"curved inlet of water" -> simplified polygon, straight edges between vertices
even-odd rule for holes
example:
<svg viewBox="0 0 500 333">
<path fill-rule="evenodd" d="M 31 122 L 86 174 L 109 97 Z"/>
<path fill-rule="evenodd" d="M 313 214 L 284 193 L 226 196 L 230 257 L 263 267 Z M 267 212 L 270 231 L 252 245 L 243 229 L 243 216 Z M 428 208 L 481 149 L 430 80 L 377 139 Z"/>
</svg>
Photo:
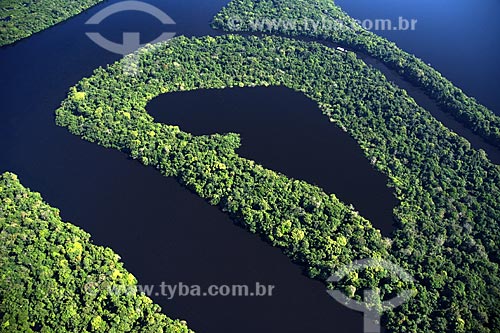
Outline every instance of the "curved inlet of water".
<svg viewBox="0 0 500 333">
<path fill-rule="evenodd" d="M 150 101 L 147 107 L 148 113 L 154 117 L 155 121 L 178 126 L 184 131 L 197 135 L 233 132 L 241 134 L 242 147 L 237 151 L 240 156 L 253 160 L 269 169 L 277 171 L 296 179 L 301 179 L 320 187 L 328 193 L 332 193 L 347 204 L 352 204 L 362 215 L 370 220 L 387 237 L 392 231 L 393 211 L 398 201 L 387 186 L 387 177 L 373 168 L 356 141 L 322 114 L 316 103 L 301 93 L 285 87 L 257 87 L 255 88 L 235 88 L 220 90 L 201 90 L 163 94 Z"/>
</svg>

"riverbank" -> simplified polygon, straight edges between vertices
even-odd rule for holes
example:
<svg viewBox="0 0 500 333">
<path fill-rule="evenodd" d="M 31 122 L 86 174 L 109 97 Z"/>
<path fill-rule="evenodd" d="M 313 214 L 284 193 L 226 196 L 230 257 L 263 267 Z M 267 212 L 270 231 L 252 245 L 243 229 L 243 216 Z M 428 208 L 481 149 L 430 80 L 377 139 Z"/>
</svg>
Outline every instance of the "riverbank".
<svg viewBox="0 0 500 333">
<path fill-rule="evenodd" d="M 1 3 L 6 5 L 0 9 L 0 47 L 12 44 L 18 41 L 51 27 L 83 12 L 105 0 L 82 0 L 76 1 L 54 0 L 49 1 L 47 0 L 38 1 L 34 0 L 15 0 L 9 2 L 7 7 L 5 1 Z"/>
<path fill-rule="evenodd" d="M 193 333 L 187 326 L 185 321 L 173 320 L 160 312 L 160 307 L 153 303 L 149 297 L 138 291 L 136 278 L 124 268 L 119 256 L 110 249 L 93 244 L 89 234 L 74 225 L 62 221 L 58 210 L 45 203 L 39 193 L 31 191 L 22 185 L 16 175 L 7 172 L 0 175 L 0 201 L 2 205 L 0 211 L 0 296 L 2 300 L 0 308 L 0 329 L 4 333 L 31 332 L 35 331 L 82 332 L 89 330 L 93 332 L 119 332 L 140 331 Z"/>
</svg>

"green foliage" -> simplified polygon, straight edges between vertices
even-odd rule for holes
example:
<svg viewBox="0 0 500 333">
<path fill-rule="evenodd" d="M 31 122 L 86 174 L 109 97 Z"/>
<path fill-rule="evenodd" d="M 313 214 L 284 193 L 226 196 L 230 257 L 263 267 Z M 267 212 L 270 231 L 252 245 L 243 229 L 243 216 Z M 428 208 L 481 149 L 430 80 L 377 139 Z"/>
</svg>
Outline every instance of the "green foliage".
<svg viewBox="0 0 500 333">
<path fill-rule="evenodd" d="M 396 44 L 371 32 L 364 29 L 330 0 L 233 0 L 223 10 L 218 13 L 213 22 L 214 27 L 230 31 L 247 31 L 273 33 L 277 33 L 289 36 L 299 36 L 311 38 L 320 41 L 327 41 L 360 51 L 377 59 L 397 71 L 410 81 L 421 87 L 431 97 L 437 101 L 442 108 L 477 134 L 492 144 L 500 148 L 500 117 L 496 116 L 493 112 L 470 97 L 422 60 L 398 48 Z"/>
<path fill-rule="evenodd" d="M 21 185 L 15 174 L 7 173 L 0 175 L 0 333 L 37 332 L 167 332 L 186 333 L 191 332 L 182 321 L 172 320 L 160 312 L 160 308 L 144 295 L 137 292 L 136 279 L 124 269 L 118 255 L 108 248 L 93 245 L 88 234 L 75 226 L 61 221 L 58 210 L 43 202 L 40 194 L 30 191 Z M 127 292 L 113 292 L 121 288 Z"/>
<path fill-rule="evenodd" d="M 384 270 L 367 270 L 342 282 L 341 287 L 349 294 L 359 295 L 367 287 L 379 287 L 384 295 L 392 295 L 402 288 L 413 288 L 418 292 L 414 299 L 388 314 L 386 326 L 393 332 L 441 332 L 463 330 L 470 332 L 496 332 L 500 330 L 498 261 L 500 234 L 499 227 L 500 169 L 488 160 L 484 152 L 472 149 L 467 141 L 450 131 L 412 100 L 405 91 L 388 82 L 380 72 L 367 66 L 352 53 L 337 52 L 323 45 L 276 37 L 259 37 L 226 36 L 187 39 L 182 37 L 137 51 L 138 71 L 136 76 L 127 75 L 121 62 L 96 70 L 92 77 L 81 80 L 56 112 L 57 123 L 89 141 L 122 150 L 147 165 L 152 165 L 168 176 L 173 176 L 191 190 L 228 213 L 238 223 L 282 249 L 291 258 L 305 267 L 311 276 L 323 280 L 343 264 L 366 257 L 386 259 L 397 263 L 410 272 L 417 282 L 412 286 L 405 286 L 399 281 L 392 281 Z M 181 131 L 178 127 L 155 123 L 144 109 L 148 101 L 163 93 L 184 90 L 267 85 L 282 85 L 301 92 L 317 102 L 330 119 L 355 138 L 374 167 L 386 174 L 400 202 L 394 213 L 398 229 L 392 239 L 384 239 L 370 223 L 332 195 L 328 195 L 319 188 L 265 169 L 252 161 L 239 157 L 235 151 L 240 144 L 236 134 L 197 136 Z M 86 93 L 84 99 L 73 99 L 75 91 Z"/>
<path fill-rule="evenodd" d="M 76 15 L 104 0 L 0 0 L 0 47 L 30 36 Z"/>
</svg>

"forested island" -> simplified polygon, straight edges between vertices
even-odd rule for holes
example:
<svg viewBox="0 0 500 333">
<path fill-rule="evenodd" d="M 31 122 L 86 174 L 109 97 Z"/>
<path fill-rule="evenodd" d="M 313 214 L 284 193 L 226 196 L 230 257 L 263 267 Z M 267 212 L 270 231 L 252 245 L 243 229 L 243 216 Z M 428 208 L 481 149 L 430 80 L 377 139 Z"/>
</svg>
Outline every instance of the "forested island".
<svg viewBox="0 0 500 333">
<path fill-rule="evenodd" d="M 6 45 L 11 44 L 19 40 L 30 36 L 35 33 L 39 32 L 78 14 L 104 0 L 5 0 L 0 0 L 0 47 Z"/>
<path fill-rule="evenodd" d="M 183 321 L 173 320 L 160 312 L 160 307 L 156 305 L 146 296 L 137 291 L 135 277 L 124 268 L 119 256 L 110 249 L 93 244 L 89 234 L 72 224 L 61 221 L 58 210 L 45 203 L 39 193 L 33 192 L 23 186 L 15 174 L 5 173 L 0 176 L 0 331 L 5 333 L 52 332 L 147 332 L 156 333 L 163 332 L 186 333 L 192 332 Z"/>
<path fill-rule="evenodd" d="M 378 71 L 366 65 L 351 52 L 340 52 L 322 45 L 278 37 L 247 37 L 228 35 L 217 37 L 191 38 L 179 37 L 169 42 L 143 48 L 133 56 L 138 59 L 137 75 L 132 76 L 123 71 L 127 59 L 96 71 L 73 87 L 56 113 L 57 123 L 89 141 L 124 151 L 144 164 L 156 167 L 165 175 L 175 177 L 188 188 L 229 214 L 236 222 L 282 249 L 292 259 L 303 266 L 311 277 L 324 281 L 336 269 L 356 259 L 367 257 L 391 259 L 410 272 L 417 282 L 410 286 L 391 279 L 383 268 L 368 270 L 348 278 L 338 286 L 351 296 L 360 298 L 362 289 L 378 286 L 387 298 L 403 287 L 416 291 L 414 299 L 386 315 L 384 324 L 392 332 L 495 332 L 500 330 L 498 265 L 500 168 L 490 162 L 484 152 L 472 149 L 469 142 L 449 130 L 423 109 L 401 89 L 391 83 Z M 148 101 L 162 93 L 185 90 L 280 85 L 302 92 L 317 103 L 329 118 L 355 138 L 374 167 L 386 174 L 400 203 L 393 213 L 398 228 L 391 239 L 385 238 L 354 210 L 319 188 L 266 169 L 252 161 L 239 157 L 236 151 L 240 143 L 237 134 L 194 136 L 174 126 L 155 123 L 144 109 Z"/>
<path fill-rule="evenodd" d="M 245 31 L 278 34 L 296 37 L 300 36 L 313 38 L 319 41 L 329 41 L 357 51 L 360 51 L 381 61 L 388 66 L 398 71 L 404 78 L 420 87 L 431 97 L 437 101 L 442 108 L 482 138 L 495 146 L 500 148 L 500 118 L 487 108 L 479 103 L 473 98 L 468 96 L 459 88 L 454 85 L 437 71 L 417 57 L 402 50 L 394 43 L 363 28 L 331 0 L 263 0 L 259 1 L 247 0 L 233 0 L 219 12 L 213 21 L 213 27 L 235 32 Z"/>
</svg>

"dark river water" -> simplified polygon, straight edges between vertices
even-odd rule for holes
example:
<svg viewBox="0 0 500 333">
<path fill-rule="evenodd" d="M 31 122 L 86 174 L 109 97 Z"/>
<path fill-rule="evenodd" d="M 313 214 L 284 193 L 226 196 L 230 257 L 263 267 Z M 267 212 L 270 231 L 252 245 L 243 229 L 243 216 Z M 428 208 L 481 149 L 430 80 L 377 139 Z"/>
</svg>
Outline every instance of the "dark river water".
<svg viewBox="0 0 500 333">
<path fill-rule="evenodd" d="M 54 112 L 70 87 L 83 77 L 91 75 L 93 69 L 121 58 L 97 46 L 85 36 L 85 32 L 96 31 L 118 42 L 123 31 L 140 31 L 145 41 L 154 39 L 164 28 L 147 14 L 127 12 L 110 17 L 98 27 L 85 26 L 84 22 L 103 7 L 118 1 L 108 1 L 76 17 L 14 45 L 0 49 L 0 141 L 0 171 L 16 172 L 25 185 L 41 193 L 50 204 L 61 209 L 63 218 L 90 232 L 96 244 L 108 246 L 121 255 L 127 269 L 136 276 L 141 284 L 179 283 L 203 285 L 248 284 L 252 286 L 257 283 L 275 285 L 273 296 L 267 297 L 153 297 L 167 315 L 187 320 L 191 328 L 201 332 L 362 332 L 362 316 L 340 305 L 327 295 L 322 284 L 309 279 L 278 250 L 267 245 L 256 236 L 234 225 L 227 216 L 153 169 L 145 167 L 117 151 L 103 148 L 80 139 L 54 124 Z M 224 131 L 241 132 L 243 145 L 239 153 L 277 171 L 315 183 L 353 205 L 387 235 L 390 231 L 390 211 L 396 203 L 385 185 L 386 178 L 371 168 L 352 139 L 329 123 L 313 103 L 300 94 L 283 88 L 259 88 L 181 93 L 162 96 L 152 101 L 147 109 L 160 121 L 179 123 L 183 129 L 197 134 Z M 362 7 L 346 1 L 346 10 L 357 17 L 364 14 L 426 17 L 416 31 L 388 35 L 402 46 L 431 62 L 448 77 L 491 108 L 499 110 L 499 97 L 496 91 L 500 78 L 498 28 L 495 18 L 499 4 L 495 0 L 422 2 L 422 9 L 412 0 L 407 6 L 391 4 L 396 1 L 361 1 Z M 169 30 L 186 35 L 217 34 L 209 28 L 209 20 L 228 0 L 153 0 L 149 2 L 169 14 L 178 23 Z M 167 102 L 171 113 L 162 112 Z M 439 28 L 439 34 L 431 32 Z"/>
<path fill-rule="evenodd" d="M 363 154 L 356 141 L 338 127 L 331 123 L 314 102 L 301 93 L 284 87 L 260 87 L 256 88 L 238 88 L 181 92 L 161 95 L 150 102 L 147 108 L 156 121 L 179 126 L 183 130 L 197 135 L 233 132 L 241 134 L 242 147 L 237 151 L 240 156 L 257 161 L 265 167 L 282 173 L 290 177 L 304 180 L 321 187 L 328 193 L 334 193 L 345 203 L 353 204 L 360 213 L 369 219 L 389 237 L 392 227 L 392 209 L 398 203 L 391 190 L 386 187 L 386 176 L 376 171 Z"/>
</svg>

